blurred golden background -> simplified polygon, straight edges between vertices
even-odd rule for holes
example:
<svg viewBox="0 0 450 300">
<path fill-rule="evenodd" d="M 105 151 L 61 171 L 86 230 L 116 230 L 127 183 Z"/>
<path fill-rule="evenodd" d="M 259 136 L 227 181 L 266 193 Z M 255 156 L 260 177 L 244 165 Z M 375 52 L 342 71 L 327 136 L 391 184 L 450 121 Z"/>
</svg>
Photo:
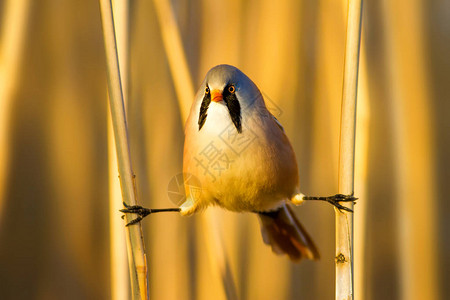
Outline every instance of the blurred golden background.
<svg viewBox="0 0 450 300">
<path fill-rule="evenodd" d="M 0 0 L 0 299 L 126 299 L 128 294 L 128 274 L 126 257 L 117 246 L 124 237 L 109 231 L 121 215 L 116 209 L 110 216 L 110 176 L 116 178 L 117 170 L 109 171 L 107 86 L 105 57 L 99 5 L 97 1 L 62 1 Z M 177 62 L 170 67 L 167 50 L 174 50 L 164 33 L 172 12 L 178 27 L 192 83 L 196 89 L 209 68 L 221 63 L 236 65 L 259 86 L 274 113 L 284 126 L 297 154 L 302 192 L 308 195 L 329 195 L 337 193 L 338 144 L 346 19 L 346 1 L 323 0 L 317 1 L 259 1 L 155 0 L 151 1 L 130 1 L 128 79 L 126 83 L 129 134 L 139 201 L 143 206 L 156 208 L 173 206 L 167 195 L 168 182 L 182 170 L 183 127 L 177 97 L 191 97 L 192 91 L 176 90 L 173 77 L 177 71 Z M 449 177 L 450 173 L 450 2 L 443 0 L 383 1 L 364 2 L 358 101 L 355 194 L 360 198 L 355 208 L 355 299 L 449 299 L 450 235 Z M 307 203 L 294 209 L 321 251 L 321 261 L 293 264 L 285 257 L 276 256 L 262 241 L 257 218 L 250 214 L 239 214 L 212 209 L 219 223 L 239 299 L 334 299 L 334 210 L 327 204 Z M 149 269 L 149 289 L 151 299 L 226 299 L 219 275 L 210 269 L 199 216 L 184 218 L 175 213 L 149 216 L 143 223 Z"/>
</svg>

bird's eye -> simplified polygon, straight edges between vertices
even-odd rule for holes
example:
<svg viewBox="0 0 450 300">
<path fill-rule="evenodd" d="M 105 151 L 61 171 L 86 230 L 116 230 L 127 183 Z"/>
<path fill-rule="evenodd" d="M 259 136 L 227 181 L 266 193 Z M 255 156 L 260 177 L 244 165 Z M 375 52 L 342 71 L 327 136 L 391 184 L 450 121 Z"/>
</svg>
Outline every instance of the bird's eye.
<svg viewBox="0 0 450 300">
<path fill-rule="evenodd" d="M 228 91 L 233 94 L 235 92 L 235 88 L 234 85 L 230 85 L 228 88 Z"/>
<path fill-rule="evenodd" d="M 208 86 L 205 88 L 205 93 L 207 96 L 210 92 L 210 90 Z"/>
</svg>

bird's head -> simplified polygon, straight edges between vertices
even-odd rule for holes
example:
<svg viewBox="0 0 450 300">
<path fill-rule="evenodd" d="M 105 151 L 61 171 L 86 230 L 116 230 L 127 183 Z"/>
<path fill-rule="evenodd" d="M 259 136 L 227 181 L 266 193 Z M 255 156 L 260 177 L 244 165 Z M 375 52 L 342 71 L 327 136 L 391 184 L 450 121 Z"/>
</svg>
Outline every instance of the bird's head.
<svg viewBox="0 0 450 300">
<path fill-rule="evenodd" d="M 228 65 L 219 65 L 212 68 L 207 74 L 197 95 L 201 98 L 201 104 L 199 108 L 199 117 L 198 122 L 200 131 L 207 120 L 208 109 L 216 105 L 221 105 L 227 108 L 231 119 L 238 132 L 242 132 L 242 116 L 252 105 L 261 95 L 257 87 L 245 74 L 235 67 Z"/>
</svg>

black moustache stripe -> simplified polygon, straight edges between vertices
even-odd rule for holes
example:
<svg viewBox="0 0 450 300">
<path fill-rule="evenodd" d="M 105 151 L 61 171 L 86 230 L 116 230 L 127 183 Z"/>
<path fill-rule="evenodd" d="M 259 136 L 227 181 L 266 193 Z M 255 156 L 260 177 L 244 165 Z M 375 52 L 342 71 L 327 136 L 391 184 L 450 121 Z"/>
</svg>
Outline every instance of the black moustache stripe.
<svg viewBox="0 0 450 300">
<path fill-rule="evenodd" d="M 242 133 L 242 129 L 241 120 L 242 118 L 241 113 L 241 109 L 240 104 L 237 98 L 235 93 L 230 93 L 228 90 L 228 86 L 224 88 L 223 97 L 229 111 L 230 117 L 238 132 L 238 133 Z"/>
<path fill-rule="evenodd" d="M 235 93 L 231 93 L 228 91 L 229 85 L 227 85 L 223 92 L 223 99 L 226 104 L 232 121 L 238 133 L 242 133 L 242 127 L 241 120 L 242 118 L 241 113 L 241 109 L 240 104 L 237 98 Z M 209 93 L 204 95 L 201 105 L 199 115 L 198 123 L 199 127 L 199 132 L 206 121 L 207 111 L 211 102 L 211 93 Z"/>
<path fill-rule="evenodd" d="M 205 94 L 205 95 L 203 98 L 200 109 L 198 123 L 199 127 L 199 131 L 202 128 L 206 120 L 207 115 L 207 111 L 209 106 L 211 102 L 211 93 L 207 93 L 209 94 Z"/>
</svg>

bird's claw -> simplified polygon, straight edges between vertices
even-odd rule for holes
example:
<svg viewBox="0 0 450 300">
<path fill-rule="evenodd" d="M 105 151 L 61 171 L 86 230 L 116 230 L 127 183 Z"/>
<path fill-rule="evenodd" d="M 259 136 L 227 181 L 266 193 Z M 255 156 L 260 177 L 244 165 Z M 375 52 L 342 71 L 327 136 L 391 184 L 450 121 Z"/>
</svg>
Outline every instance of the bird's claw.
<svg viewBox="0 0 450 300">
<path fill-rule="evenodd" d="M 337 194 L 333 196 L 326 197 L 326 201 L 333 205 L 334 206 L 340 211 L 342 212 L 342 210 L 353 213 L 353 210 L 340 204 L 339 202 L 351 202 L 354 204 L 356 204 L 356 200 L 359 198 L 357 198 L 352 195 Z"/>
<path fill-rule="evenodd" d="M 134 206 L 127 205 L 124 201 L 123 204 L 125 208 L 124 209 L 120 209 L 119 211 L 125 213 L 133 213 L 138 215 L 138 217 L 132 220 L 125 225 L 129 226 L 140 222 L 143 218 L 152 213 L 151 209 L 148 209 L 138 205 L 132 205 Z M 122 216 L 123 220 L 124 216 Z"/>
<path fill-rule="evenodd" d="M 130 206 L 125 203 L 122 204 L 126 207 L 124 209 L 120 209 L 119 211 L 125 213 L 133 213 L 138 215 L 138 217 L 137 218 L 132 220 L 128 223 L 125 225 L 127 226 L 135 224 L 139 222 L 145 217 L 150 214 L 154 213 L 165 212 L 180 212 L 182 208 L 171 208 L 151 209 L 145 208 L 141 206 L 137 205 Z M 124 216 L 122 216 L 123 220 Z"/>
</svg>

